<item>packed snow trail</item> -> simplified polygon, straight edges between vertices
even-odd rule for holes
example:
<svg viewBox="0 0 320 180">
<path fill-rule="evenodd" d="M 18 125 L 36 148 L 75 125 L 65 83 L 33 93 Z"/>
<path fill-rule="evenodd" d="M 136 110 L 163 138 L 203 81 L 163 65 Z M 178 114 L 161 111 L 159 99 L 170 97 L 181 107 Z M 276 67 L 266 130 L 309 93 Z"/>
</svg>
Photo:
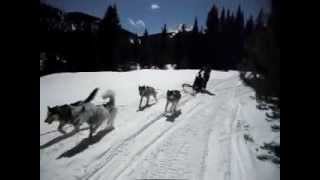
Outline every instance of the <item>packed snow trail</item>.
<svg viewBox="0 0 320 180">
<path fill-rule="evenodd" d="M 194 107 L 189 105 L 189 109 L 181 110 L 184 112 L 189 112 L 180 116 L 175 125 L 174 129 L 166 134 L 161 141 L 154 146 L 149 148 L 150 150 L 140 157 L 140 161 L 133 161 L 135 165 L 127 169 L 126 173 L 123 173 L 123 176 L 118 179 L 153 179 L 157 178 L 164 179 L 202 179 L 205 166 L 205 161 L 207 154 L 207 144 L 211 126 L 214 121 L 213 119 L 215 115 L 220 109 L 220 107 L 227 98 L 232 98 L 232 91 L 220 94 L 220 98 L 209 99 L 207 95 L 197 95 L 197 99 L 192 100 L 199 103 Z"/>
<path fill-rule="evenodd" d="M 115 120 L 115 129 L 105 135 L 95 143 L 90 145 L 83 151 L 69 158 L 56 159 L 63 153 L 74 148 L 87 137 L 88 131 L 82 131 L 75 135 L 48 147 L 40 150 L 40 179 L 149 179 L 216 179 L 220 180 L 249 179 L 279 179 L 279 169 L 272 164 L 259 161 L 255 158 L 255 154 L 252 150 L 254 146 L 244 142 L 243 135 L 245 131 L 238 126 L 241 119 L 255 119 L 245 114 L 250 111 L 256 112 L 256 117 L 262 118 L 261 113 L 253 110 L 252 100 L 248 97 L 253 93 L 251 89 L 243 86 L 236 72 L 213 72 L 206 88 L 217 95 L 198 94 L 194 96 L 184 93 L 178 107 L 182 113 L 171 122 L 163 115 L 164 107 L 166 102 L 165 95 L 167 89 L 176 89 L 181 90 L 182 83 L 192 83 L 196 71 L 191 70 L 171 71 L 158 71 L 147 70 L 124 73 L 109 72 L 101 73 L 79 73 L 67 75 L 61 74 L 54 75 L 40 79 L 41 92 L 40 97 L 40 127 L 40 141 L 41 145 L 61 135 L 56 131 L 56 126 L 44 124 L 45 110 L 46 105 L 53 105 L 73 102 L 86 96 L 93 88 L 98 87 L 116 90 L 116 103 L 119 110 Z M 158 103 L 141 111 L 137 111 L 139 101 L 138 90 L 138 85 L 151 85 L 160 91 Z M 60 83 L 70 80 L 70 86 L 65 88 L 77 89 L 81 94 L 70 96 L 71 94 L 64 91 L 56 95 L 57 99 L 48 98 L 49 90 L 60 88 Z M 268 135 L 267 139 L 274 138 L 274 135 Z M 131 83 L 112 83 L 114 81 Z M 100 103 L 99 98 L 94 101 Z"/>
</svg>

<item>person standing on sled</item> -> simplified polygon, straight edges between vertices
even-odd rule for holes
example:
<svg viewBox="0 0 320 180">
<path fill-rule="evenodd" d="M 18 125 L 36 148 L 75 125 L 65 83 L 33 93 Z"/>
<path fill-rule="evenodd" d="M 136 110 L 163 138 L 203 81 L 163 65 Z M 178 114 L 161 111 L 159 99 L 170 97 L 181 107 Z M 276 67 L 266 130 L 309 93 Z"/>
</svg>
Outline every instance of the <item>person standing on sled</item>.
<svg viewBox="0 0 320 180">
<path fill-rule="evenodd" d="M 207 85 L 207 83 L 210 77 L 211 70 L 209 66 L 204 67 L 201 71 L 204 71 L 203 75 L 202 78 L 203 76 L 202 90 L 205 90 Z"/>
<path fill-rule="evenodd" d="M 198 73 L 195 79 L 192 87 L 195 92 L 195 93 L 199 93 L 202 89 L 204 81 L 204 77 L 203 79 L 204 73 L 202 69 L 198 72 Z"/>
</svg>

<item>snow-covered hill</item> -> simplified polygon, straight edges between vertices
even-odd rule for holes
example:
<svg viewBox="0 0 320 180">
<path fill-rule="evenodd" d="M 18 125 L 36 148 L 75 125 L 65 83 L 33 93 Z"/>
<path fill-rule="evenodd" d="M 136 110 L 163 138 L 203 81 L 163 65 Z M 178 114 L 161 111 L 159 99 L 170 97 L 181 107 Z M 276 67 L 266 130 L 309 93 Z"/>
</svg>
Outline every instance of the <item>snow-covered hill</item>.
<svg viewBox="0 0 320 180">
<path fill-rule="evenodd" d="M 239 78 L 238 73 L 233 71 L 225 72 L 212 71 L 207 89 L 216 95 L 199 94 L 194 97 L 186 93 L 182 93 L 182 98 L 178 106 L 181 111 L 180 115 L 172 122 L 162 115 L 166 103 L 165 94 L 168 89 L 182 90 L 182 83 L 192 83 L 197 71 L 193 70 L 139 70 L 141 71 L 121 72 L 63 73 L 40 77 L 40 179 L 50 180 L 65 179 L 71 180 L 76 179 L 171 179 L 260 180 L 273 180 L 280 179 L 280 165 L 269 160 L 272 156 L 267 150 L 261 147 L 265 143 L 274 142 L 280 144 L 280 131 L 272 131 L 271 125 L 280 125 L 280 120 L 266 121 L 266 110 L 257 109 L 253 90 L 244 86 Z M 42 146 L 62 135 L 57 130 L 57 122 L 50 125 L 43 123 L 47 113 L 47 106 L 67 104 L 86 98 L 91 91 L 97 87 L 101 88 L 93 103 L 102 104 L 101 94 L 108 89 L 116 91 L 116 103 L 118 111 L 115 121 L 115 129 L 108 133 L 97 132 L 97 139 L 89 144 L 86 140 L 89 131 L 85 129 L 75 135 L 46 146 Z M 142 111 L 137 111 L 139 103 L 138 85 L 149 85 L 155 87 L 158 92 L 158 103 Z M 72 127 L 66 127 L 68 132 Z"/>
</svg>

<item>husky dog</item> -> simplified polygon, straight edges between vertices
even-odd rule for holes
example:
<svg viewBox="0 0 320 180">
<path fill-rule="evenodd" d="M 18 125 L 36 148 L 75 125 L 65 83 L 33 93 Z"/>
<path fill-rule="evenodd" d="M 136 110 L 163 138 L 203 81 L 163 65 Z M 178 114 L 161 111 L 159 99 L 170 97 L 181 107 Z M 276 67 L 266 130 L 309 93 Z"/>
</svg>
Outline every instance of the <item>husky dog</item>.
<svg viewBox="0 0 320 180">
<path fill-rule="evenodd" d="M 108 118 L 108 127 L 113 130 L 113 123 L 116 112 L 115 103 L 115 97 L 114 92 L 110 90 L 105 93 L 101 98 L 105 99 L 109 98 L 109 102 L 101 105 L 95 105 L 91 102 L 96 95 L 98 90 L 96 87 L 86 100 L 77 102 L 69 105 L 65 105 L 52 107 L 48 107 L 48 112 L 47 117 L 45 121 L 46 123 L 50 124 L 54 121 L 58 121 L 59 123 L 58 129 L 61 133 L 65 134 L 66 133 L 62 128 L 67 124 L 73 125 L 75 133 L 79 131 L 81 125 L 85 122 L 90 126 L 90 132 L 89 137 L 92 137 L 92 135 L 103 122 Z"/>
<path fill-rule="evenodd" d="M 173 113 L 176 112 L 176 108 L 178 103 L 181 98 L 181 94 L 180 91 L 176 90 L 168 90 L 167 93 L 167 102 L 165 108 L 165 112 L 168 112 L 167 109 L 169 103 L 171 103 L 172 104 L 169 112 Z"/>
<path fill-rule="evenodd" d="M 144 96 L 145 97 L 147 98 L 146 106 L 150 105 L 149 104 L 149 102 L 150 96 L 154 96 L 153 97 L 157 103 L 157 94 L 156 90 L 152 87 L 146 86 L 139 86 L 140 101 L 139 105 L 139 109 L 143 108 L 141 106 L 141 104 Z"/>
</svg>

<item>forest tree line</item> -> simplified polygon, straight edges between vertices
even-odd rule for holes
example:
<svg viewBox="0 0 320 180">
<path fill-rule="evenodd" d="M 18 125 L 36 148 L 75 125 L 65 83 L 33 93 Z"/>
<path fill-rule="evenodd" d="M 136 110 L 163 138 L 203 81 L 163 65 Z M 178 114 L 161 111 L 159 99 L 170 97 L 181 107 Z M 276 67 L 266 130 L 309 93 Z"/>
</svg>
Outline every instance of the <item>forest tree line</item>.
<svg viewBox="0 0 320 180">
<path fill-rule="evenodd" d="M 138 64 L 143 68 L 157 67 L 164 68 L 166 64 L 175 64 L 177 69 L 195 69 L 205 65 L 217 70 L 242 70 L 241 76 L 247 84 L 251 85 L 260 82 L 272 85 L 267 85 L 271 92 L 280 96 L 280 49 L 278 40 L 279 30 L 279 9 L 273 1 L 271 14 L 267 16 L 262 9 L 255 18 L 251 16 L 246 19 L 240 5 L 235 12 L 224 9 L 220 11 L 214 4 L 207 15 L 205 28 L 200 28 L 196 16 L 191 30 L 187 30 L 184 23 L 176 34 L 168 31 L 164 23 L 160 33 L 149 35 L 147 28 L 141 37 L 122 28 L 116 5 L 109 5 L 102 19 L 82 13 L 67 13 L 49 5 L 40 2 L 40 75 L 58 72 L 95 71 L 117 71 L 129 70 L 132 65 Z M 246 77 L 245 72 L 252 72 L 251 78 Z"/>
</svg>

